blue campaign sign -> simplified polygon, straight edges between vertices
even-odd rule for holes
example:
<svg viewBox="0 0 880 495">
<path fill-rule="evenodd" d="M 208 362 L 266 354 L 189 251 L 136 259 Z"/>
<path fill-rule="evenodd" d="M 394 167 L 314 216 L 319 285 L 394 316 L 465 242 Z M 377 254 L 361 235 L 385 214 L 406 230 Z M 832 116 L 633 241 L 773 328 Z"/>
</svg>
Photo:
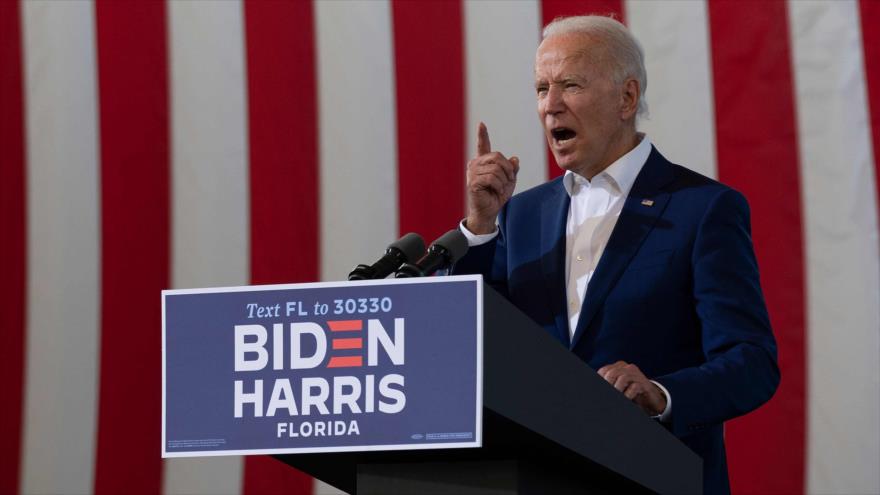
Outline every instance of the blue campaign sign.
<svg viewBox="0 0 880 495">
<path fill-rule="evenodd" d="M 175 290 L 163 291 L 163 457 L 173 457 L 475 447 L 481 446 L 482 381 L 482 280 L 478 275 L 412 279 Z"/>
</svg>

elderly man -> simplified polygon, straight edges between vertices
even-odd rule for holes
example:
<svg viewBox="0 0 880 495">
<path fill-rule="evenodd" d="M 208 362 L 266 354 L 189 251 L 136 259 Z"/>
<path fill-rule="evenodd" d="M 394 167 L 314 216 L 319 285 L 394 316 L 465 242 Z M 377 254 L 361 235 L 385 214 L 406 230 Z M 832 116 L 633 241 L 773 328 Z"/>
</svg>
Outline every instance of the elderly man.
<svg viewBox="0 0 880 495">
<path fill-rule="evenodd" d="M 776 348 L 760 286 L 758 269 L 751 242 L 748 204 L 741 193 L 666 160 L 636 128 L 636 116 L 643 111 L 646 77 L 641 46 L 622 24 L 605 16 L 559 18 L 545 28 L 535 61 L 535 86 L 538 112 L 551 150 L 565 176 L 513 196 L 519 160 L 491 150 L 487 128 L 480 123 L 476 156 L 467 164 L 468 215 L 461 226 L 471 245 L 469 253 L 455 265 L 454 273 L 483 273 L 485 279 L 649 415 L 654 416 L 704 460 L 705 493 L 729 493 L 722 422 L 755 409 L 771 397 L 779 383 Z"/>
</svg>

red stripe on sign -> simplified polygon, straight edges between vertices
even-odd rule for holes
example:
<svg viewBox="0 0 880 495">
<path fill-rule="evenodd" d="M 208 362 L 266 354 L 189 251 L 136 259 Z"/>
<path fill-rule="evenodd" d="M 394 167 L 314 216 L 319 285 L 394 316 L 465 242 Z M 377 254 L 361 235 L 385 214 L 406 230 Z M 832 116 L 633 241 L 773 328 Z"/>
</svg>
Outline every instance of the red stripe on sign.
<svg viewBox="0 0 880 495">
<path fill-rule="evenodd" d="M 312 2 L 249 0 L 243 3 L 248 91 L 250 173 L 251 279 L 254 284 L 312 281 L 319 279 L 318 148 L 317 88 L 315 70 L 315 49 Z M 313 482 L 310 476 L 267 456 L 247 456 L 244 461 L 243 494 L 311 494 Z"/>
<path fill-rule="evenodd" d="M 464 216 L 465 144 L 465 106 L 462 4 L 460 0 L 428 0 L 417 2 L 397 0 L 392 3 L 397 96 L 399 232 L 419 232 L 427 239 L 434 239 L 454 226 Z"/>
<path fill-rule="evenodd" d="M 362 366 L 362 356 L 337 356 L 330 359 L 327 368 L 353 367 L 358 367 Z"/>
<path fill-rule="evenodd" d="M 5 406 L 0 407 L 0 438 L 4 439 L 2 444 L 3 460 L 0 464 L 0 493 L 16 493 L 19 489 L 19 483 L 22 419 L 25 353 L 26 275 L 26 196 L 23 80 L 20 14 L 20 4 L 17 0 L 0 3 L 0 202 L 0 230 L 4 239 L 0 243 L 0 270 L 3 280 L 0 285 L 0 374 L 6 384 L 4 395 Z"/>
<path fill-rule="evenodd" d="M 543 0 L 541 4 L 543 25 L 545 26 L 558 17 L 589 14 L 608 15 L 624 23 L 624 9 L 622 0 Z M 558 166 L 552 153 L 547 149 L 548 180 L 562 175 L 564 171 Z"/>
<path fill-rule="evenodd" d="M 869 119 L 871 128 L 875 165 L 875 178 L 877 195 L 880 199 L 880 2 L 873 0 L 860 0 L 860 10 L 866 83 L 869 105 Z"/>
<path fill-rule="evenodd" d="M 330 330 L 334 332 L 339 331 L 351 331 L 362 330 L 362 320 L 340 320 L 336 321 L 327 321 L 327 325 L 329 326 Z"/>
<path fill-rule="evenodd" d="M 339 339 L 332 339 L 332 350 L 357 349 L 361 349 L 363 346 L 363 338 L 341 338 Z"/>
<path fill-rule="evenodd" d="M 99 0 L 95 3 L 101 141 L 101 225 L 102 231 L 100 379 L 95 484 L 95 493 L 160 493 L 162 485 L 162 461 L 159 455 L 161 432 L 161 320 L 160 291 L 169 286 L 169 112 L 166 34 L 166 11 L 164 2 L 122 2 Z"/>
<path fill-rule="evenodd" d="M 796 120 L 786 7 L 785 2 L 765 2 L 758 8 L 743 8 L 739 2 L 713 1 L 709 6 L 715 103 L 717 156 L 720 179 L 743 192 L 749 200 L 752 211 L 752 232 L 765 296 L 778 344 L 782 383 L 774 398 L 758 411 L 728 424 L 726 437 L 732 489 L 740 493 L 802 493 L 804 489 L 806 391 L 805 384 L 805 281 Z"/>
</svg>

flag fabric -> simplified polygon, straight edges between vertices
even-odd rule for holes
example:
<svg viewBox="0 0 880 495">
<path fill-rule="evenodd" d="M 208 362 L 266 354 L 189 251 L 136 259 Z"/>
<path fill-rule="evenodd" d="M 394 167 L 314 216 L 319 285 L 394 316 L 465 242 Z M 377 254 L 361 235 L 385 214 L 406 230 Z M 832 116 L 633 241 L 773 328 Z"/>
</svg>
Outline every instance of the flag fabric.
<svg viewBox="0 0 880 495">
<path fill-rule="evenodd" d="M 238 0 L 168 1 L 4 0 L 0 5 L 0 366 L 6 389 L 0 413 L 0 493 L 334 493 L 333 489 L 270 458 L 160 459 L 161 322 L 160 289 L 339 280 L 357 263 L 372 261 L 401 233 L 417 231 L 429 241 L 455 225 L 465 212 L 464 174 L 479 120 L 487 124 L 495 151 L 520 157 L 519 192 L 560 174 L 549 156 L 535 111 L 533 63 L 542 25 L 562 14 L 611 13 L 629 26 L 646 50 L 649 116 L 639 123 L 665 157 L 742 190 L 751 204 L 753 237 L 779 352 L 782 382 L 774 398 L 761 409 L 725 426 L 731 481 L 734 493 L 880 493 L 880 265 L 877 146 L 880 141 L 880 1 L 423 0 L 323 1 Z"/>
</svg>

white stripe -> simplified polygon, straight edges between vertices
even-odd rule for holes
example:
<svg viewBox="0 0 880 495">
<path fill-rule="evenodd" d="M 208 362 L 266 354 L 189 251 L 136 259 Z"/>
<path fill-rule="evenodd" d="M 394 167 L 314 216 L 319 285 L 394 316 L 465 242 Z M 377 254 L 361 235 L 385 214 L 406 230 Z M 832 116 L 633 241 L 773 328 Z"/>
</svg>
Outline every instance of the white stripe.
<svg viewBox="0 0 880 495">
<path fill-rule="evenodd" d="M 806 238 L 808 309 L 808 424 L 807 491 L 811 493 L 880 493 L 880 361 L 877 354 L 880 347 L 880 270 L 878 266 L 877 217 L 873 157 L 869 131 L 858 8 L 855 2 L 811 2 L 789 1 L 798 122 Z"/>
<path fill-rule="evenodd" d="M 662 2 L 638 0 L 627 0 L 625 4 L 627 23 L 642 45 L 645 52 L 648 80 L 646 96 L 649 107 L 649 116 L 640 120 L 639 129 L 648 134 L 655 145 L 666 158 L 710 177 L 717 177 L 715 146 L 714 106 L 707 11 L 706 3 L 686 0 L 670 0 Z"/>
<path fill-rule="evenodd" d="M 315 3 L 319 100 L 321 248 L 321 276 L 323 280 L 343 280 L 356 264 L 375 261 L 398 233 L 397 154 L 395 115 L 395 93 L 390 4 L 385 0 L 373 2 L 343 1 Z"/>
<path fill-rule="evenodd" d="M 22 13 L 28 170 L 28 253 L 27 338 L 22 481 L 22 493 L 87 493 L 93 491 L 97 404 L 100 288 L 99 163 L 93 3 L 87 2 L 22 1 Z"/>
<path fill-rule="evenodd" d="M 537 116 L 534 88 L 534 59 L 540 36 L 540 4 L 535 0 L 508 0 L 491 2 L 468 0 L 464 3 L 467 70 L 468 120 L 468 158 L 475 153 L 477 123 L 484 121 L 489 129 L 492 148 L 508 156 L 517 155 L 520 159 L 521 168 L 517 178 L 517 193 L 547 181 L 547 151 L 541 124 Z"/>
<path fill-rule="evenodd" d="M 246 100 L 242 6 L 239 1 L 221 2 L 169 2 L 171 124 L 172 134 L 172 281 L 173 287 L 197 287 L 249 284 L 249 189 L 247 147 Z M 165 461 L 164 493 L 239 493 L 242 485 L 243 463 L 242 457 L 215 457 L 199 459 L 177 459 Z"/>
</svg>

